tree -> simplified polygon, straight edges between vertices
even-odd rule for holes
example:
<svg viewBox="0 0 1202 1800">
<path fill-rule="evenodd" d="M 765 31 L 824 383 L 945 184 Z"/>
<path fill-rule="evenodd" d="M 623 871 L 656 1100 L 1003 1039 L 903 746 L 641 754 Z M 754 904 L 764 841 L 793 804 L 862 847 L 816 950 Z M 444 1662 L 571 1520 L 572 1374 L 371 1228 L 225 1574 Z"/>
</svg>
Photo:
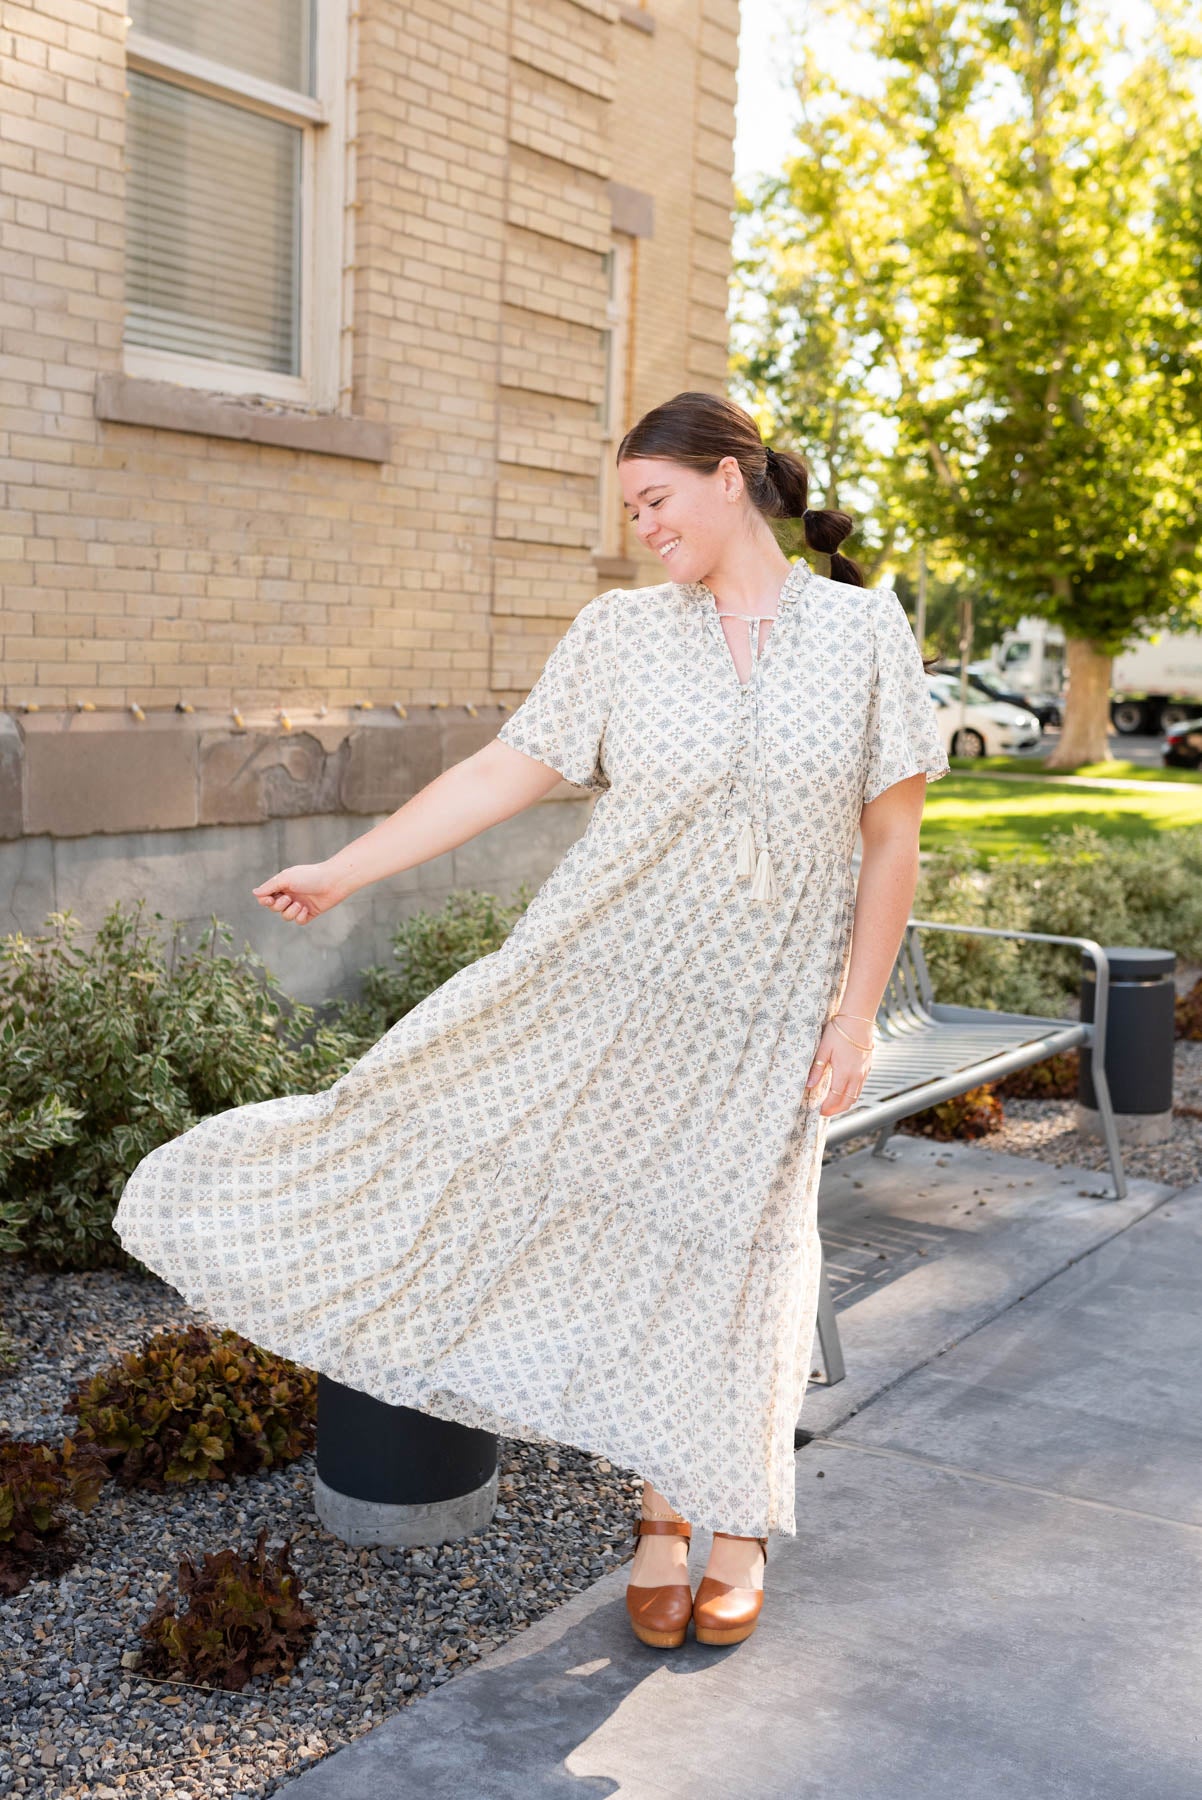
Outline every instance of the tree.
<svg viewBox="0 0 1202 1800">
<path fill-rule="evenodd" d="M 856 419 L 857 476 L 877 491 L 885 518 L 877 535 L 917 532 L 940 545 L 1002 623 L 1036 612 L 1066 629 L 1070 691 L 1056 767 L 1106 758 L 1111 656 L 1157 624 L 1191 622 L 1198 604 L 1202 523 L 1202 414 L 1199 407 L 1202 128 L 1190 83 L 1202 67 L 1197 36 L 1164 4 L 1154 40 L 1132 55 L 1101 18 L 1067 0 L 851 0 L 838 8 L 870 49 L 877 79 L 860 92 L 820 70 L 811 47 L 800 46 L 797 78 L 803 113 L 797 157 L 754 201 L 767 336 L 735 371 L 763 380 L 786 341 L 775 321 L 810 311 L 798 340 L 808 353 L 783 386 L 788 406 L 822 386 L 813 366 L 827 353 L 828 413 Z M 876 451 L 870 415 L 888 437 Z"/>
</svg>

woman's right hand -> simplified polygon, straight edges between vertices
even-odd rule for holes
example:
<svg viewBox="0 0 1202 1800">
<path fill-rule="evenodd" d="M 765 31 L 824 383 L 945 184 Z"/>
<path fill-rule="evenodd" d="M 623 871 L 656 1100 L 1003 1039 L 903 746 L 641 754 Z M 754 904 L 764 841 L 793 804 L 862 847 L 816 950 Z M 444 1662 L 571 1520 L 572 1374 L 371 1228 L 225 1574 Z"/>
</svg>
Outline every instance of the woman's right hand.
<svg viewBox="0 0 1202 1800">
<path fill-rule="evenodd" d="M 828 1020 L 820 1037 L 804 1090 L 806 1098 L 813 1105 L 821 1101 L 820 1114 L 824 1117 L 831 1117 L 848 1110 L 860 1096 L 869 1071 L 875 1042 L 866 1050 L 853 1043 Z M 863 1031 L 865 1026 L 863 1022 L 851 1024 L 851 1031 Z"/>
<path fill-rule="evenodd" d="M 336 877 L 330 862 L 288 867 L 252 889 L 260 904 L 269 907 L 281 917 L 305 925 L 329 911 L 348 895 L 348 888 Z"/>
</svg>

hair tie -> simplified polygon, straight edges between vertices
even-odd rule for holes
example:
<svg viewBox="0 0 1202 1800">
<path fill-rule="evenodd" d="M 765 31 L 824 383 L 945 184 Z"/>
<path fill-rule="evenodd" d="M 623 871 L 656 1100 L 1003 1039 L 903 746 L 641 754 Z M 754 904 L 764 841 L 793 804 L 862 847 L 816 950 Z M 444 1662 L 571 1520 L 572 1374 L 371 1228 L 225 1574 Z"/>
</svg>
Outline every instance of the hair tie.
<svg viewBox="0 0 1202 1800">
<path fill-rule="evenodd" d="M 765 446 L 765 451 L 767 466 L 770 469 L 774 469 L 777 465 L 779 460 L 775 451 L 772 446 Z"/>
</svg>

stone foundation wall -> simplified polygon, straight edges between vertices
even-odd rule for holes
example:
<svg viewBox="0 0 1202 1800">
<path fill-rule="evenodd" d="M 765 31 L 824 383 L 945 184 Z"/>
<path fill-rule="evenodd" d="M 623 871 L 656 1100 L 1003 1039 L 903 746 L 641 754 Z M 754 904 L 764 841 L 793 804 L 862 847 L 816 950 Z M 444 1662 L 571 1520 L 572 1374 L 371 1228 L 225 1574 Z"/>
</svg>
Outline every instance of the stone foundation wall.
<svg viewBox="0 0 1202 1800">
<path fill-rule="evenodd" d="M 533 806 L 442 856 L 359 892 L 325 918 L 299 928 L 260 908 L 250 890 L 269 876 L 294 863 L 323 860 L 388 816 L 438 774 L 494 737 L 503 713 L 494 707 L 467 721 L 434 708 L 414 708 L 407 719 L 367 713 L 359 722 L 307 721 L 286 734 L 263 723 L 237 733 L 202 715 L 148 715 L 145 723 L 104 715 L 53 713 L 0 717 L 0 931 L 36 935 L 52 911 L 72 911 L 86 942 L 115 901 L 146 900 L 148 917 L 184 921 L 191 942 L 214 914 L 234 929 L 231 951 L 249 943 L 293 997 L 312 1003 L 356 993 L 364 966 L 388 960 L 395 923 L 418 910 L 437 910 L 455 888 L 476 888 L 509 900 L 523 880 L 537 887 L 585 827 L 592 798 L 564 781 Z"/>
</svg>

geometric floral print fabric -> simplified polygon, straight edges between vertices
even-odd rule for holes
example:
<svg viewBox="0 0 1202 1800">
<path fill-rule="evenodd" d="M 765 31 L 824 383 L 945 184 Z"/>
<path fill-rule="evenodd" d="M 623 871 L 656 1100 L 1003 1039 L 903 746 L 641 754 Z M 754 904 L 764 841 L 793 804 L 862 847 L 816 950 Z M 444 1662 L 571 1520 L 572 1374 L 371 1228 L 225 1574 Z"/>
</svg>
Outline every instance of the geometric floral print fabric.
<svg viewBox="0 0 1202 1800">
<path fill-rule="evenodd" d="M 843 994 L 854 902 L 852 862 L 861 805 L 907 775 L 948 770 L 917 647 L 896 595 L 824 580 L 800 562 L 788 574 L 759 660 L 755 792 L 750 784 L 752 684 L 741 684 L 708 588 L 674 583 L 598 594 L 576 617 L 498 737 L 596 795 L 589 820 L 498 950 L 459 971 L 397 1023 L 325 1093 L 278 1098 L 214 1114 L 145 1157 L 127 1181 L 114 1222 L 123 1245 L 214 1322 L 376 1397 L 517 1438 L 574 1444 L 641 1473 L 697 1526 L 747 1535 L 795 1532 L 793 1435 L 811 1362 L 820 1260 L 815 1203 L 826 1122 L 802 1095 L 819 1034 Z M 751 806 L 776 873 L 776 898 L 757 901 L 736 866 L 736 841 Z"/>
</svg>

